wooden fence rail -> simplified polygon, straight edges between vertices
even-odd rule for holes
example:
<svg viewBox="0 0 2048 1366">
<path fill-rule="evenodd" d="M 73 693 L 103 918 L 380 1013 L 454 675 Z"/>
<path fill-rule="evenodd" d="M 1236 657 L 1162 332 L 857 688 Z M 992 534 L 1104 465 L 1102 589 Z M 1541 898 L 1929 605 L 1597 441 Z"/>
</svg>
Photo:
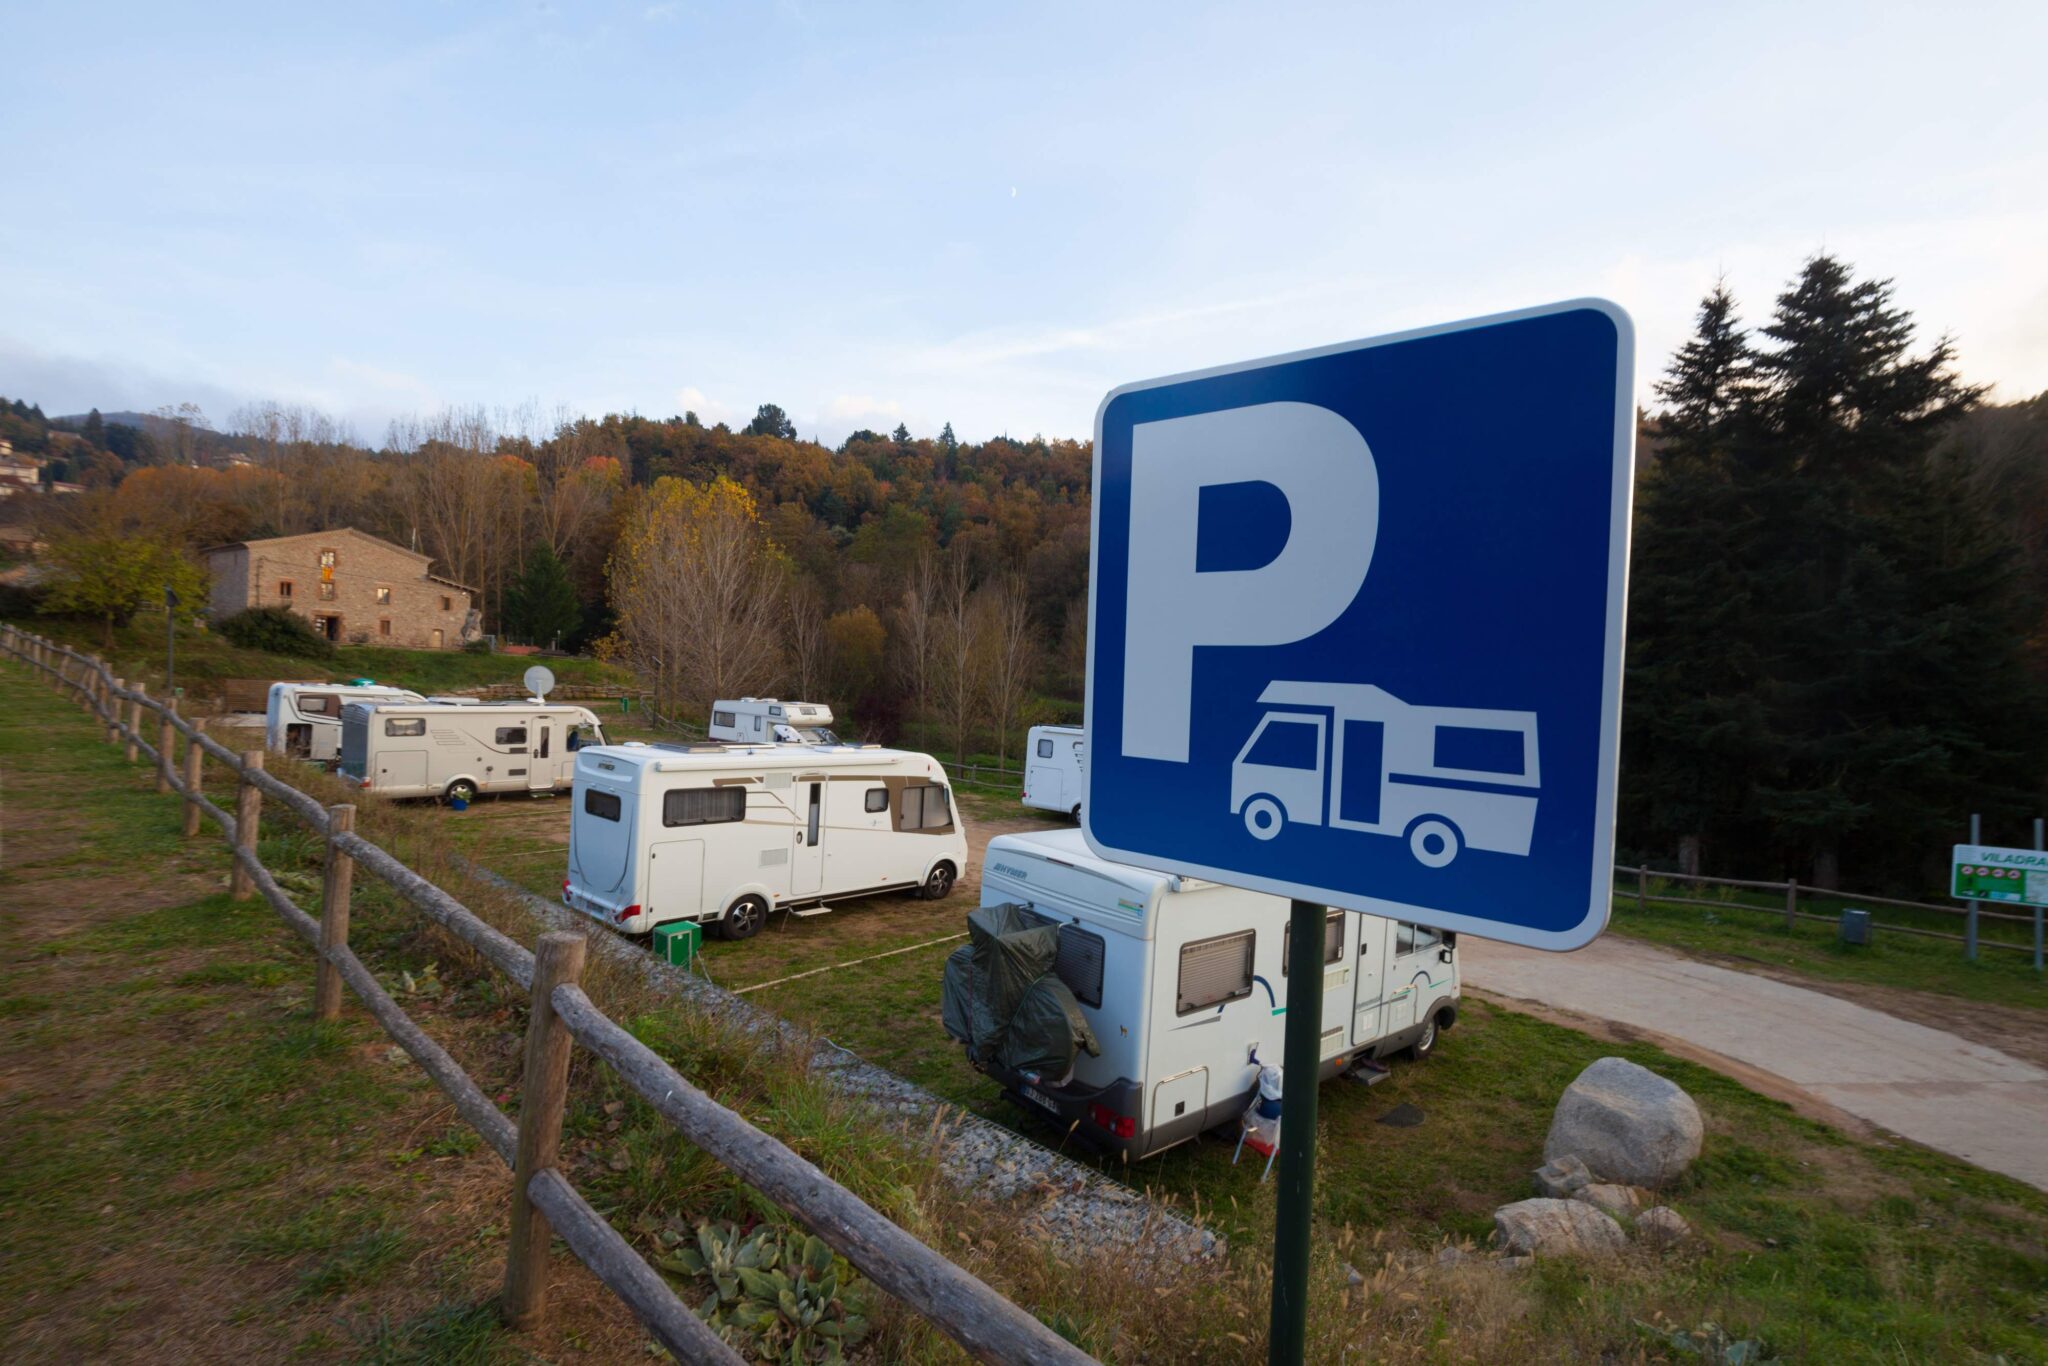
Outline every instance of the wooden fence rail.
<svg viewBox="0 0 2048 1366">
<path fill-rule="evenodd" d="M 334 1019 L 344 984 L 514 1173 L 511 1240 L 501 1309 L 512 1324 L 529 1327 L 546 1313 L 548 1236 L 557 1235 L 679 1361 L 738 1363 L 744 1360 L 680 1300 L 664 1278 L 575 1190 L 557 1163 L 570 1050 L 577 1042 L 611 1065 L 662 1117 L 980 1361 L 1079 1364 L 1094 1360 L 983 1282 L 899 1228 L 800 1156 L 700 1091 L 588 1000 L 577 981 L 586 941 L 581 935 L 544 934 L 537 954 L 512 940 L 426 878 L 354 831 L 353 806 L 330 807 L 267 771 L 262 750 L 236 754 L 145 691 L 111 675 L 102 661 L 10 626 L 0 625 L 0 652 L 22 661 L 104 723 L 107 741 L 152 764 L 160 788 L 185 799 L 184 834 L 196 838 L 202 818 L 215 822 L 231 853 L 234 893 L 259 895 L 315 952 L 315 1016 Z M 375 877 L 532 996 L 527 1071 L 516 1125 L 453 1058 L 409 1017 L 348 946 L 348 906 L 357 870 Z M 320 916 L 299 908 L 257 854 L 263 798 L 272 798 L 327 844 Z M 208 757 L 232 773 L 238 795 L 232 813 L 207 798 L 202 787 Z M 144 712 L 156 713 L 155 744 L 144 737 Z"/>
</svg>

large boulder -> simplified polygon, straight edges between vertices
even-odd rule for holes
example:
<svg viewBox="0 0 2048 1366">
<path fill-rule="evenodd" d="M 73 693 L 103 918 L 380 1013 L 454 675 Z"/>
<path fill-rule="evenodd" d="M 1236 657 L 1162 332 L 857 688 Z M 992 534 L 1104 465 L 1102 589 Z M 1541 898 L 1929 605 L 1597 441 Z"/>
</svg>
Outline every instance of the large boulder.
<svg viewBox="0 0 2048 1366">
<path fill-rule="evenodd" d="M 1657 1206 L 1644 1211 L 1635 1218 L 1634 1225 L 1639 1239 L 1648 1245 L 1663 1247 L 1673 1246 L 1687 1239 L 1692 1233 L 1687 1219 L 1669 1207 Z"/>
<path fill-rule="evenodd" d="M 1495 1242 L 1507 1255 L 1559 1256 L 1563 1255 L 1604 1256 L 1622 1251 L 1627 1245 L 1627 1237 L 1617 1222 L 1590 1204 L 1575 1200 L 1531 1198 L 1500 1207 L 1495 1212 Z"/>
<path fill-rule="evenodd" d="M 1704 1127 L 1697 1107 L 1688 1094 L 1668 1080 L 1628 1060 L 1606 1056 L 1590 1064 L 1561 1096 L 1543 1151 L 1548 1162 L 1570 1154 L 1580 1158 L 1601 1181 L 1660 1188 L 1680 1178 L 1700 1152 Z"/>
</svg>

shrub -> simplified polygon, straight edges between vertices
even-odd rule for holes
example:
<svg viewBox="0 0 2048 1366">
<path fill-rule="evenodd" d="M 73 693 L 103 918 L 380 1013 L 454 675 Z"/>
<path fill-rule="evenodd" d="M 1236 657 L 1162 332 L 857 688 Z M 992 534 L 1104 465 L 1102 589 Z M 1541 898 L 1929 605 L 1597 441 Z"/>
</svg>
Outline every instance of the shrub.
<svg viewBox="0 0 2048 1366">
<path fill-rule="evenodd" d="M 249 608 L 227 617 L 214 627 L 221 636 L 237 646 L 271 653 L 319 659 L 331 658 L 333 654 L 333 645 L 317 633 L 305 619 L 287 608 L 280 607 Z"/>
</svg>

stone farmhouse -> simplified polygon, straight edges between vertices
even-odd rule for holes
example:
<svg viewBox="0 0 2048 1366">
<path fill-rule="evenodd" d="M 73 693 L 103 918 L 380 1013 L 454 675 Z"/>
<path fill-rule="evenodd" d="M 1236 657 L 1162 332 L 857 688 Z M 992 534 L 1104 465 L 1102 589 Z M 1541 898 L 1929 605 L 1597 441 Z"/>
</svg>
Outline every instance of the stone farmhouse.
<svg viewBox="0 0 2048 1366">
<path fill-rule="evenodd" d="M 351 528 L 231 543 L 202 552 L 212 579 L 210 607 L 214 620 L 251 607 L 285 607 L 307 618 L 321 635 L 336 642 L 424 648 L 454 648 L 479 637 L 480 623 L 471 588 L 431 572 L 432 558 Z"/>
</svg>

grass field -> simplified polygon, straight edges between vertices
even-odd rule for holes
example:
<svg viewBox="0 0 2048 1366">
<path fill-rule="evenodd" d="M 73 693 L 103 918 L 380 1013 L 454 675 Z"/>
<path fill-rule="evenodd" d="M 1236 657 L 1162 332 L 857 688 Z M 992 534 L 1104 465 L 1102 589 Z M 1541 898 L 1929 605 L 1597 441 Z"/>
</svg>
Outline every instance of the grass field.
<svg viewBox="0 0 2048 1366">
<path fill-rule="evenodd" d="M 587 658 L 536 660 L 532 657 L 347 645 L 337 646 L 331 659 L 314 660 L 242 649 L 211 633 L 181 627 L 176 644 L 177 683 L 192 696 L 216 696 L 223 678 L 250 678 L 334 680 L 367 677 L 381 683 L 427 692 L 518 682 L 531 664 L 543 661 L 561 680 L 595 683 L 630 683 L 625 671 Z M 101 655 L 120 677 L 141 681 L 159 695 L 165 679 L 165 641 L 161 622 L 117 629 L 111 651 L 96 625 L 34 617 L 14 624 L 84 652 Z"/>
<path fill-rule="evenodd" d="M 10 1123 L 0 1127 L 0 1354 L 16 1360 L 178 1354 L 378 1360 L 645 1360 L 642 1336 L 571 1271 L 556 1335 L 539 1341 L 502 1334 L 488 1305 L 501 1257 L 503 1174 L 356 1010 L 335 1030 L 308 1022 L 309 961 L 264 907 L 221 897 L 218 840 L 178 841 L 175 804 L 96 742 L 80 714 L 6 665 L 0 735 L 6 846 L 0 977 L 0 1074 L 7 1078 Z M 1313 1359 L 1628 1361 L 1672 1356 L 1643 1326 L 1717 1324 L 1799 1361 L 2040 1361 L 2048 1311 L 2048 1201 L 2032 1190 L 1909 1146 L 1856 1142 L 1655 1048 L 1610 1044 L 1475 1001 L 1432 1059 L 1372 1089 L 1336 1082 L 1323 1091 Z M 1016 1243 L 1004 1208 L 965 1203 L 942 1188 L 917 1145 L 804 1080 L 791 1058 L 761 1053 L 653 1001 L 617 995 L 606 1004 L 698 1080 L 927 1238 L 952 1250 L 1110 1361 L 1259 1360 L 1272 1189 L 1216 1143 L 1194 1144 L 1120 1174 L 1212 1219 L 1234 1242 L 1225 1265 L 1150 1283 L 1130 1266 L 1063 1265 Z M 1439 1243 L 1484 1235 L 1493 1206 L 1525 1194 L 1556 1094 L 1588 1060 L 1617 1051 L 1674 1078 L 1696 1095 L 1708 1122 L 1707 1153 L 1670 1198 L 1703 1235 L 1687 1250 L 1591 1265 L 1435 1267 Z M 577 1183 L 645 1246 L 701 1217 L 758 1218 L 759 1202 L 626 1097 L 601 1069 L 578 1067 L 567 1152 Z M 951 1098 L 1059 1142 L 1005 1109 L 938 1030 L 938 946 L 753 993 L 756 999 Z M 360 881 L 355 943 L 386 981 L 419 984 L 405 1003 L 494 1092 L 514 1084 L 522 1005 Z M 879 898 L 710 951 L 719 982 L 739 986 L 956 931 L 969 897 L 942 904 Z M 492 854 L 542 843 L 565 802 L 488 802 L 468 813 L 373 802 L 362 815 L 371 837 L 440 878 L 439 851 L 464 845 Z M 877 1361 L 958 1359 L 919 1324 L 886 1312 L 864 1354 Z M 310 886 L 319 849 L 280 824 L 267 830 L 265 859 Z M 451 879 L 459 894 L 523 939 L 533 927 Z M 971 822 L 1016 818 L 1013 805 L 962 796 Z M 520 879 L 546 892 L 558 884 L 544 853 Z M 1415 1129 L 1376 1122 L 1401 1102 L 1424 1112 Z M 1346 1290 L 1340 1262 L 1360 1266 L 1366 1284 Z"/>
</svg>

